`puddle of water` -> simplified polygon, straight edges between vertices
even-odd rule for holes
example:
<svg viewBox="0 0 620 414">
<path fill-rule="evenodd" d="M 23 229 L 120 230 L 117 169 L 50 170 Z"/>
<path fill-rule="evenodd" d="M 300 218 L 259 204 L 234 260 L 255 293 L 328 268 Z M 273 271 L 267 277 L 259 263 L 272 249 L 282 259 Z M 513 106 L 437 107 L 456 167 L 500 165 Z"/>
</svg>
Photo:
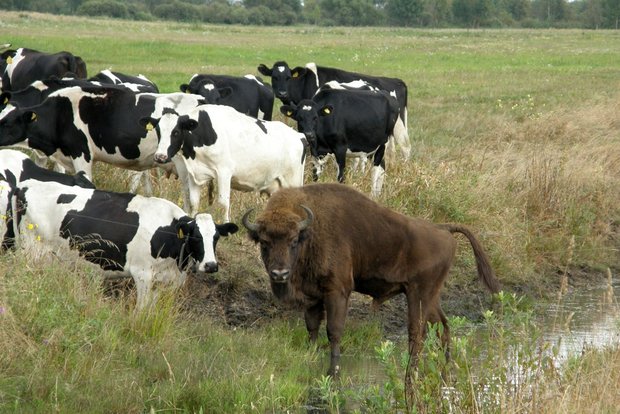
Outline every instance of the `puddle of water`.
<svg viewBox="0 0 620 414">
<path fill-rule="evenodd" d="M 620 278 L 611 282 L 612 296 L 610 296 L 609 286 L 598 286 L 576 290 L 565 295 L 559 302 L 551 304 L 544 311 L 543 323 L 545 328 L 544 340 L 557 346 L 557 362 L 561 363 L 571 356 L 580 354 L 586 349 L 600 349 L 620 343 Z"/>
</svg>

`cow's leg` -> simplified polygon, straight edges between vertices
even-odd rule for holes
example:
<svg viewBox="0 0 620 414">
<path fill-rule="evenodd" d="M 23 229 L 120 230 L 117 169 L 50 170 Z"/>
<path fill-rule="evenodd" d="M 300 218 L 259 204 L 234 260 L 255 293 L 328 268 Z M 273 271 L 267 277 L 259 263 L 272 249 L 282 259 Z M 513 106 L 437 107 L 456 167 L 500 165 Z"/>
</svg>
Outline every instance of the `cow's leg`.
<svg viewBox="0 0 620 414">
<path fill-rule="evenodd" d="M 318 337 L 318 332 L 322 321 L 324 317 L 324 307 L 323 302 L 318 302 L 318 303 L 305 309 L 304 315 L 305 319 L 306 327 L 309 334 L 309 338 L 310 342 L 315 343 Z"/>
<path fill-rule="evenodd" d="M 136 288 L 136 306 L 135 310 L 138 312 L 144 310 L 149 304 L 154 302 L 155 298 L 152 291 L 152 277 L 138 270 L 132 270 L 131 274 L 132 274 Z"/>
<path fill-rule="evenodd" d="M 346 163 L 346 146 L 342 145 L 337 148 L 334 153 L 338 167 L 338 174 L 337 176 L 338 182 L 343 183 L 344 181 L 344 174 Z"/>
<path fill-rule="evenodd" d="M 149 196 L 153 196 L 152 179 L 150 171 L 151 170 L 144 170 L 146 171 L 142 171 L 142 179 L 144 187 L 144 191 L 145 195 Z"/>
<path fill-rule="evenodd" d="M 372 181 L 371 196 L 376 197 L 380 195 L 382 188 L 385 176 L 385 161 L 384 157 L 385 149 L 385 143 L 379 147 L 374 155 L 373 160 L 373 165 L 371 173 Z"/>
<path fill-rule="evenodd" d="M 141 171 L 128 171 L 130 184 L 129 187 L 129 191 L 132 193 L 136 193 L 139 187 L 142 178 L 143 172 Z"/>
<path fill-rule="evenodd" d="M 341 291 L 329 292 L 325 300 L 327 334 L 330 345 L 331 352 L 330 361 L 330 367 L 327 374 L 334 377 L 338 376 L 340 369 L 340 341 L 343 333 L 348 305 L 348 296 Z"/>
<path fill-rule="evenodd" d="M 217 181 L 218 194 L 217 197 L 218 202 L 224 209 L 224 221 L 229 223 L 230 203 L 231 181 L 231 175 L 227 172 L 218 172 Z"/>
<path fill-rule="evenodd" d="M 407 112 L 405 108 L 404 115 L 402 113 L 397 119 L 393 131 L 394 142 L 399 148 L 403 157 L 408 160 L 411 152 L 411 143 L 409 138 L 405 120 L 403 122 L 402 115 L 406 120 Z"/>
</svg>

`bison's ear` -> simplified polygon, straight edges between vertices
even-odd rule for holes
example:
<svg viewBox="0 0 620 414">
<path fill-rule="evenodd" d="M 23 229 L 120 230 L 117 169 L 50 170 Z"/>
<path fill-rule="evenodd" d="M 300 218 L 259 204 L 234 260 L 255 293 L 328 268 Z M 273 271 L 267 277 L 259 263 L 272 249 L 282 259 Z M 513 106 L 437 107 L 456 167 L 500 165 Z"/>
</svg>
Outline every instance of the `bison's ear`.
<svg viewBox="0 0 620 414">
<path fill-rule="evenodd" d="M 192 93 L 189 88 L 189 85 L 187 84 L 181 84 L 180 86 L 180 90 L 185 93 L 189 93 L 188 94 Z"/>
<path fill-rule="evenodd" d="M 237 225 L 233 223 L 226 223 L 220 225 L 216 224 L 216 228 L 219 234 L 223 236 L 228 236 L 228 235 L 236 233 L 239 229 Z"/>
<path fill-rule="evenodd" d="M 143 127 L 148 131 L 152 130 L 158 125 L 159 119 L 151 117 L 144 117 L 139 120 L 139 124 Z"/>
<path fill-rule="evenodd" d="M 326 105 L 320 109 L 319 114 L 321 116 L 327 116 L 332 114 L 333 112 L 333 106 L 331 105 Z"/>
<path fill-rule="evenodd" d="M 262 64 L 260 64 L 257 68 L 258 71 L 262 74 L 266 76 L 271 76 L 272 74 L 272 69 L 269 69 L 266 65 Z"/>
</svg>

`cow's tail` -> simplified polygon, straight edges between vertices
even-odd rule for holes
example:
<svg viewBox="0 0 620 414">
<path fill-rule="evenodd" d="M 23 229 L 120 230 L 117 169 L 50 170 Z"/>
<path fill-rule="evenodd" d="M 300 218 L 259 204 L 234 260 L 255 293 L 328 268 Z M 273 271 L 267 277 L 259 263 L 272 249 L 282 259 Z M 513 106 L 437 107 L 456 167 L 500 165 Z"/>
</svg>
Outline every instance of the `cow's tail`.
<svg viewBox="0 0 620 414">
<path fill-rule="evenodd" d="M 500 291 L 500 284 L 495 275 L 495 273 L 492 268 L 488 257 L 479 241 L 467 227 L 456 224 L 446 224 L 442 226 L 452 233 L 460 233 L 466 236 L 472 247 L 476 261 L 478 273 L 481 280 L 491 292 L 496 293 Z"/>
</svg>

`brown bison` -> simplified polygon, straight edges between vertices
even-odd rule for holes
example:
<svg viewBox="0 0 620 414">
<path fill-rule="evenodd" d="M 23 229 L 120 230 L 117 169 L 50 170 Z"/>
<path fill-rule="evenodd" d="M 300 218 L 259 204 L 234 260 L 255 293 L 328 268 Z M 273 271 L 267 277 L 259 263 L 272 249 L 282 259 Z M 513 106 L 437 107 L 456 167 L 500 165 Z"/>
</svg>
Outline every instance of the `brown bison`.
<svg viewBox="0 0 620 414">
<path fill-rule="evenodd" d="M 451 233 L 462 233 L 467 237 L 473 249 L 480 278 L 490 291 L 498 292 L 499 284 L 480 243 L 466 227 L 454 224 L 434 224 L 424 220 L 408 217 L 381 206 L 356 190 L 341 184 L 315 184 L 299 188 L 280 190 L 270 198 L 263 212 L 258 215 L 255 224 L 249 221 L 250 209 L 243 217 L 242 221 L 251 239 L 260 244 L 261 256 L 270 278 L 273 293 L 281 300 L 299 302 L 304 308 L 306 325 L 311 342 L 316 340 L 321 322 L 326 315 L 327 333 L 331 348 L 329 375 L 337 375 L 339 370 L 340 344 L 351 291 L 356 291 L 373 297 L 373 304 L 378 304 L 400 293 L 406 294 L 408 305 L 408 332 L 410 353 L 416 357 L 428 322 L 443 323 L 442 341 L 447 351 L 449 343 L 449 331 L 446 317 L 439 304 L 440 292 L 453 261 L 457 244 Z"/>
</svg>

